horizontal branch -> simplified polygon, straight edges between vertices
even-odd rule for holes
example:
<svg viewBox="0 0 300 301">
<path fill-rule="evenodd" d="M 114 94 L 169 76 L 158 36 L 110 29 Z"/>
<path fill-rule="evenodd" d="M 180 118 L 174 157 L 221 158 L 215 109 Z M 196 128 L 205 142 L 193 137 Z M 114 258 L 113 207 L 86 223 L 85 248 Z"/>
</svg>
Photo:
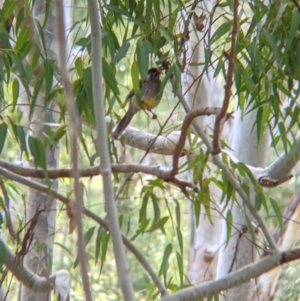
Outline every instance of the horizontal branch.
<svg viewBox="0 0 300 301">
<path fill-rule="evenodd" d="M 167 296 L 161 299 L 161 301 L 189 301 L 198 300 L 201 298 L 212 296 L 219 293 L 246 282 L 259 276 L 273 269 L 278 266 L 283 264 L 300 258 L 300 248 L 284 252 L 280 251 L 276 251 L 270 255 L 262 259 L 255 263 L 246 266 L 228 275 L 217 280 L 211 281 L 201 285 L 195 286 L 191 288 L 181 290 L 175 294 Z"/>
<path fill-rule="evenodd" d="M 136 173 L 143 173 L 155 176 L 166 181 L 172 182 L 180 188 L 184 188 L 188 187 L 195 190 L 196 188 L 194 184 L 189 182 L 184 181 L 176 178 L 172 176 L 171 171 L 166 169 L 162 169 L 158 166 L 150 166 L 139 164 L 112 164 L 112 173 L 127 173 L 131 172 Z M 45 178 L 45 171 L 41 169 L 37 168 L 31 168 L 19 166 L 8 162 L 0 158 L 0 167 L 1 167 L 23 177 L 40 178 L 42 179 Z M 53 169 L 49 168 L 47 171 L 47 176 L 49 179 L 66 178 L 73 178 L 72 169 L 66 168 L 57 169 Z M 100 169 L 98 164 L 97 166 L 89 167 L 79 170 L 80 177 L 90 177 L 97 176 L 101 174 Z"/>
</svg>

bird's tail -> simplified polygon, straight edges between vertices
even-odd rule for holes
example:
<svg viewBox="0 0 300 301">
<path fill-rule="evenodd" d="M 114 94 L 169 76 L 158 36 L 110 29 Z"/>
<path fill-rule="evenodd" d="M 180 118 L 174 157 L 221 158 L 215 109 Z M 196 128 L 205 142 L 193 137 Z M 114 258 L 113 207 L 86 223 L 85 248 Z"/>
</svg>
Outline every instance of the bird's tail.
<svg viewBox="0 0 300 301">
<path fill-rule="evenodd" d="M 130 110 L 130 108 L 128 111 L 121 120 L 117 126 L 114 130 L 112 135 L 113 139 L 118 139 L 119 137 L 124 131 L 131 121 L 136 112 L 134 110 Z"/>
</svg>

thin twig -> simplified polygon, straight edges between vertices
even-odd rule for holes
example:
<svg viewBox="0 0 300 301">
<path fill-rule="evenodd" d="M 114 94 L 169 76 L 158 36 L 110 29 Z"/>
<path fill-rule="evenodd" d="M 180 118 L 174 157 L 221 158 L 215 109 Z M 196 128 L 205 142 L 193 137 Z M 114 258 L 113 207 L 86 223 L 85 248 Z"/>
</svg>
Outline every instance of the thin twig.
<svg viewBox="0 0 300 301">
<path fill-rule="evenodd" d="M 228 56 L 228 68 L 227 79 L 225 87 L 225 93 L 224 100 L 222 108 L 220 112 L 216 117 L 214 129 L 213 145 L 213 149 L 212 154 L 216 155 L 221 152 L 221 149 L 219 140 L 221 129 L 221 123 L 225 116 L 229 106 L 231 95 L 231 90 L 233 83 L 233 77 L 235 61 L 236 44 L 236 40 L 238 25 L 238 9 L 239 1 L 235 0 L 234 5 L 233 14 L 234 12 L 233 21 L 233 25 L 231 43 L 231 50 Z"/>
<path fill-rule="evenodd" d="M 105 108 L 103 96 L 103 81 L 102 66 L 102 38 L 100 30 L 99 13 L 98 2 L 95 0 L 88 0 L 88 6 L 91 28 L 91 44 L 92 48 L 91 52 L 92 74 L 92 86 L 94 110 L 96 123 L 97 139 L 97 148 L 101 161 L 101 169 L 105 201 L 108 218 L 108 223 L 113 245 L 116 266 L 117 268 L 118 279 L 123 295 L 125 301 L 135 301 L 132 281 L 128 266 L 127 260 L 119 226 L 118 216 L 112 180 L 111 165 L 107 135 L 107 128 L 105 118 Z"/>
<path fill-rule="evenodd" d="M 199 116 L 208 115 L 208 116 L 213 114 L 215 115 L 219 114 L 221 108 L 213 107 L 209 107 L 205 108 L 199 108 L 192 110 L 185 116 L 181 129 L 181 131 L 179 139 L 174 151 L 173 161 L 173 165 L 172 174 L 175 175 L 178 173 L 179 166 L 178 165 L 180 155 L 181 157 L 181 152 L 184 146 L 186 138 L 188 128 L 192 122 L 194 118 L 198 117 Z"/>
<path fill-rule="evenodd" d="M 72 87 L 68 74 L 66 63 L 67 60 L 66 55 L 66 39 L 65 32 L 64 13 L 62 1 L 56 0 L 55 3 L 57 18 L 56 28 L 58 40 L 58 47 L 61 75 L 62 82 L 65 90 L 67 108 L 70 120 L 70 124 L 71 156 L 73 166 L 72 171 L 74 179 L 74 196 L 77 209 L 75 210 L 77 227 L 78 241 L 77 243 L 78 247 L 78 256 L 81 269 L 81 276 L 86 299 L 88 301 L 92 301 L 92 296 L 89 282 L 86 256 L 85 251 L 85 245 L 83 229 L 82 214 L 82 200 L 79 182 L 80 178 L 78 162 L 78 137 L 77 137 L 79 130 L 79 117 L 75 105 Z"/>
</svg>

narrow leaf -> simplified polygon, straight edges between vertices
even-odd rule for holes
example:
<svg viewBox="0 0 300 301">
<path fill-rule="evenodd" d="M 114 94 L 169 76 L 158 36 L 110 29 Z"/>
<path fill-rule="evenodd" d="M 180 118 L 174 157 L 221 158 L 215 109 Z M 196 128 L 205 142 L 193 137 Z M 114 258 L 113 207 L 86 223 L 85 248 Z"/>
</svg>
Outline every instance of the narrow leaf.
<svg viewBox="0 0 300 301">
<path fill-rule="evenodd" d="M 7 124 L 4 122 L 0 124 L 0 154 L 1 154 L 5 143 L 7 132 Z"/>
<path fill-rule="evenodd" d="M 284 227 L 282 214 L 281 210 L 277 202 L 272 198 L 270 198 L 271 204 L 273 208 L 279 224 L 280 229 L 280 233 L 282 234 L 284 230 Z"/>
</svg>

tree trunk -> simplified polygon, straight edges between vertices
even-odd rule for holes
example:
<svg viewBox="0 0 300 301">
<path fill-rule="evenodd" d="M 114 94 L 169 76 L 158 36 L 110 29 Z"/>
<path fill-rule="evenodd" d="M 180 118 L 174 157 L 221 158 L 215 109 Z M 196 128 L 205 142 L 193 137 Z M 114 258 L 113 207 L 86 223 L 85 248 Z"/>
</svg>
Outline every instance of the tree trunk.
<svg viewBox="0 0 300 301">
<path fill-rule="evenodd" d="M 31 189 L 29 190 L 28 199 L 26 206 L 26 231 L 32 230 L 33 238 L 31 242 L 27 253 L 24 259 L 25 265 L 38 275 L 46 277 L 51 273 L 52 265 L 53 244 L 55 231 L 56 207 L 56 201 L 52 197 Z M 50 135 L 56 129 L 44 123 L 53 124 L 57 123 L 58 119 L 57 113 L 52 112 L 57 110 L 56 106 L 52 105 L 48 108 L 44 107 L 44 100 L 45 96 L 42 88 L 37 100 L 33 116 L 31 129 L 32 129 L 31 135 L 43 141 L 46 135 Z M 44 32 L 44 37 L 47 50 L 46 56 L 52 61 L 57 62 L 56 51 L 54 47 L 56 42 L 54 34 L 55 23 L 55 19 L 53 3 L 51 1 L 48 18 Z M 21 294 L 21 301 L 46 301 L 50 300 L 50 294 L 44 293 L 36 293 L 22 285 Z M 47 168 L 58 168 L 59 149 L 56 147 L 49 147 L 46 151 Z M 42 24 L 45 17 L 45 1 L 37 0 L 34 7 L 34 15 Z M 51 181 L 39 180 L 34 180 L 49 186 L 54 190 L 58 190 L 58 180 Z M 34 225 L 34 229 L 30 227 Z"/>
<path fill-rule="evenodd" d="M 205 214 L 201 214 L 199 226 L 197 228 L 193 212 L 191 214 L 191 239 L 189 248 L 188 269 L 187 273 L 189 281 L 193 284 L 199 284 L 206 281 L 215 279 L 220 241 L 219 234 L 222 228 L 222 222 L 217 210 L 214 210 L 212 216 L 212 223 Z M 188 72 L 190 75 L 188 82 L 185 84 L 186 88 L 190 88 L 187 96 L 190 104 L 190 108 L 204 108 L 208 106 L 220 106 L 220 93 L 217 81 L 211 81 L 206 72 L 198 79 L 199 75 L 203 72 L 203 68 L 190 66 Z M 204 35 L 191 32 L 189 54 L 190 52 L 192 62 L 205 62 L 204 51 L 204 43 L 198 43 Z M 208 134 L 212 134 L 211 129 L 213 128 L 215 116 L 202 116 L 197 118 L 197 122 L 203 127 Z M 209 187 L 212 199 L 211 205 L 218 207 L 218 203 L 221 196 L 221 190 L 212 183 Z M 215 166 L 210 164 L 211 172 L 215 171 Z M 201 204 L 201 212 L 204 213 L 206 208 Z M 198 16 L 203 12 L 199 11 Z M 193 210 L 191 204 L 191 212 Z"/>
<path fill-rule="evenodd" d="M 234 204 L 232 210 L 233 222 L 232 233 L 228 245 L 226 245 L 226 225 L 224 221 L 221 239 L 221 243 L 224 247 L 220 250 L 218 263 L 217 278 L 225 276 L 231 272 L 237 270 L 246 265 L 254 262 L 256 257 L 256 248 L 249 233 L 245 217 L 246 213 L 251 221 L 251 216 L 244 210 L 244 206 L 241 201 L 239 205 Z M 235 120 L 233 138 L 232 144 L 233 154 L 236 158 L 246 164 L 263 167 L 265 165 L 265 161 L 268 148 L 268 135 L 265 133 L 258 147 L 256 131 L 256 126 L 252 127 L 255 121 L 257 111 L 255 110 L 242 117 L 240 109 L 235 114 Z M 256 300 L 252 293 L 255 291 L 256 282 L 252 281 L 233 288 L 225 292 L 221 300 L 227 301 L 252 300 Z M 250 198 L 254 204 L 254 192 L 250 189 Z"/>
</svg>

